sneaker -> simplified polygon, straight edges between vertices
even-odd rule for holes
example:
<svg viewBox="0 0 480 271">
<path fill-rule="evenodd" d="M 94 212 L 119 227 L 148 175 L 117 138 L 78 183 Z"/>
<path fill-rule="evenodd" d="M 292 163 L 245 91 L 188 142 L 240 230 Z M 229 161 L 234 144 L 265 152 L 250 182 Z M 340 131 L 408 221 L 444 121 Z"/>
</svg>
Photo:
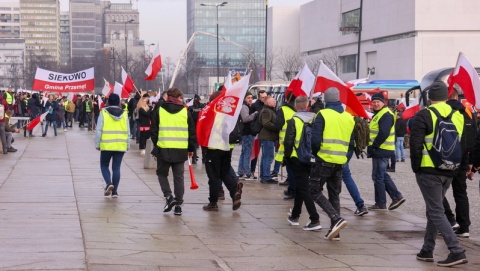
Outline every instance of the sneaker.
<svg viewBox="0 0 480 271">
<path fill-rule="evenodd" d="M 288 194 L 290 195 L 285 195 L 283 198 L 283 200 L 291 200 L 295 198 L 296 197 L 292 194 Z"/>
<path fill-rule="evenodd" d="M 454 219 L 453 221 L 449 221 L 451 226 L 453 227 L 451 228 L 455 231 L 459 229 L 460 227 L 460 226 Z"/>
<path fill-rule="evenodd" d="M 64 132 L 67 132 L 69 130 L 65 129 L 64 128 Z"/>
<path fill-rule="evenodd" d="M 143 156 L 145 155 L 145 149 L 141 149 L 143 150 L 140 150 L 140 155 Z"/>
<path fill-rule="evenodd" d="M 319 221 L 314 223 L 313 222 L 309 222 L 306 226 L 303 227 L 303 230 L 308 231 L 312 231 L 321 230 L 322 228 L 322 226 L 321 226 Z"/>
<path fill-rule="evenodd" d="M 336 237 L 339 232 L 346 226 L 347 226 L 347 221 L 346 221 L 342 218 L 340 217 L 334 221 L 333 222 L 330 233 L 326 235 L 327 239 L 331 240 L 335 237 Z"/>
<path fill-rule="evenodd" d="M 394 174 L 395 170 L 395 169 L 390 168 L 385 170 L 387 171 L 385 172 L 393 172 Z"/>
<path fill-rule="evenodd" d="M 469 238 L 469 232 L 467 231 L 461 230 L 463 229 L 459 229 L 454 232 L 457 237 L 462 238 Z"/>
<path fill-rule="evenodd" d="M 217 203 L 211 202 L 203 206 L 203 210 L 206 211 L 218 211 L 218 207 Z"/>
<path fill-rule="evenodd" d="M 393 210 L 399 207 L 400 206 L 406 201 L 405 198 L 402 197 L 402 198 L 394 200 L 392 202 L 388 208 L 388 210 Z"/>
<path fill-rule="evenodd" d="M 6 150 L 9 152 L 15 152 L 18 150 L 12 147 L 11 147 Z"/>
<path fill-rule="evenodd" d="M 174 215 L 180 216 L 182 214 L 182 210 L 180 205 L 176 205 L 174 211 Z"/>
<path fill-rule="evenodd" d="M 324 239 L 329 240 L 336 241 L 340 241 L 340 235 L 338 232 L 337 234 L 334 238 L 333 236 L 330 240 L 328 237 L 330 235 L 331 231 L 330 229 L 324 237 Z"/>
<path fill-rule="evenodd" d="M 433 262 L 434 261 L 433 254 L 431 251 L 427 251 L 423 249 L 421 249 L 421 251 L 416 255 L 416 259 L 420 261 L 431 262 Z"/>
<path fill-rule="evenodd" d="M 245 175 L 247 176 L 243 179 L 246 181 L 256 181 L 258 178 L 256 176 L 252 175 Z"/>
<path fill-rule="evenodd" d="M 237 174 L 239 179 L 244 179 L 244 175 L 242 174 Z"/>
<path fill-rule="evenodd" d="M 388 209 L 385 207 L 381 207 L 376 204 L 370 206 L 369 205 L 368 210 L 379 211 L 383 211 Z"/>
<path fill-rule="evenodd" d="M 225 200 L 225 193 L 223 190 L 219 192 L 218 196 L 218 200 Z"/>
<path fill-rule="evenodd" d="M 277 178 L 278 177 L 278 173 L 276 173 L 272 172 L 271 175 L 272 178 Z"/>
<path fill-rule="evenodd" d="M 278 184 L 284 186 L 288 186 L 289 184 L 289 182 L 288 181 L 284 181 L 282 182 L 278 182 Z"/>
<path fill-rule="evenodd" d="M 405 162 L 405 159 L 401 159 L 401 162 Z"/>
<path fill-rule="evenodd" d="M 269 179 L 267 180 L 261 179 L 260 182 L 264 184 L 276 184 L 279 182 L 273 179 Z"/>
<path fill-rule="evenodd" d="M 171 211 L 174 206 L 175 206 L 176 202 L 172 195 L 170 195 L 170 196 L 166 198 L 166 206 L 165 204 L 163 212 L 167 212 Z"/>
<path fill-rule="evenodd" d="M 299 225 L 299 221 L 298 217 L 296 218 L 294 218 L 290 215 L 292 214 L 290 214 L 287 219 L 290 224 L 290 225 L 294 226 L 298 226 Z"/>
<path fill-rule="evenodd" d="M 369 213 L 368 212 L 368 211 L 366 207 L 364 206 L 361 207 L 356 209 L 357 210 L 353 213 L 357 216 L 362 216 Z"/>
<path fill-rule="evenodd" d="M 241 204 L 241 199 L 243 184 L 242 182 L 238 182 L 237 186 L 237 190 L 235 194 L 233 199 L 233 203 L 232 208 L 234 211 L 240 208 Z"/>
<path fill-rule="evenodd" d="M 118 198 L 118 193 L 116 192 L 112 192 L 112 193 L 111 197 L 114 198 Z"/>
<path fill-rule="evenodd" d="M 464 252 L 459 252 L 461 253 L 450 253 L 447 258 L 447 259 L 442 261 L 438 261 L 437 264 L 439 266 L 445 267 L 449 267 L 461 264 L 465 264 L 469 262 L 468 261 L 465 256 Z"/>
<path fill-rule="evenodd" d="M 104 196 L 110 196 L 114 187 L 111 183 L 110 185 L 107 185 L 104 191 Z"/>
</svg>

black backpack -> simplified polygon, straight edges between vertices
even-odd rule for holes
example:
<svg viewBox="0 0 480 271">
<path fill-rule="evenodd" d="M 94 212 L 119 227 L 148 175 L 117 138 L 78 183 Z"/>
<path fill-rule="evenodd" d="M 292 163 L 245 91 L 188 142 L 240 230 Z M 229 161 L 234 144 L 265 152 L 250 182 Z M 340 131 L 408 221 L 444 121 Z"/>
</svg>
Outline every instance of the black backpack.
<svg viewBox="0 0 480 271">
<path fill-rule="evenodd" d="M 255 116 L 254 120 L 251 121 L 249 125 L 250 125 L 251 135 L 255 136 L 260 132 L 263 127 L 260 121 L 260 117 L 258 116 L 263 112 L 261 111 Z"/>
<path fill-rule="evenodd" d="M 231 133 L 229 135 L 229 143 L 232 144 L 236 144 L 240 142 L 242 137 L 243 125 L 243 123 L 240 116 L 238 118 L 235 126 Z"/>
<path fill-rule="evenodd" d="M 431 107 L 427 108 L 432 111 L 437 117 L 432 144 L 432 148 L 427 152 L 436 168 L 448 171 L 453 171 L 459 168 L 462 158 L 461 139 L 455 125 L 452 120 L 452 115 L 457 111 L 452 109 L 452 112 L 445 118 L 440 115 L 437 109 Z"/>
<path fill-rule="evenodd" d="M 300 139 L 299 146 L 297 149 L 294 144 L 294 146 L 295 152 L 296 150 L 298 160 L 302 163 L 307 164 L 312 164 L 314 161 L 314 155 L 312 154 L 311 143 L 312 128 L 312 124 L 308 122 L 304 122 L 302 133 Z M 300 119 L 302 122 L 304 121 Z"/>
</svg>

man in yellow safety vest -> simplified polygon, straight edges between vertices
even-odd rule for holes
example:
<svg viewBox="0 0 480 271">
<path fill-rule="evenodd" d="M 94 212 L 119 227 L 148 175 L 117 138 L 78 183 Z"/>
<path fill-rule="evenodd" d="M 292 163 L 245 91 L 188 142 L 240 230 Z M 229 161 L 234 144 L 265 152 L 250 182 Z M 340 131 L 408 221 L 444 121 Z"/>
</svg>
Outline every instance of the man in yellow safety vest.
<svg viewBox="0 0 480 271">
<path fill-rule="evenodd" d="M 183 104 L 183 93 L 180 89 L 172 88 L 167 91 L 168 98 L 153 114 L 151 128 L 151 139 L 157 149 L 157 169 L 156 171 L 160 185 L 166 201 L 164 212 L 170 212 L 175 205 L 174 215 L 181 215 L 182 211 L 181 206 L 184 201 L 183 197 L 185 188 L 184 181 L 184 164 L 188 157 L 193 157 L 194 145 L 196 139 L 195 126 L 194 120 L 190 113 Z M 174 189 L 173 196 L 168 179 L 168 174 L 171 167 L 172 168 Z"/>
</svg>

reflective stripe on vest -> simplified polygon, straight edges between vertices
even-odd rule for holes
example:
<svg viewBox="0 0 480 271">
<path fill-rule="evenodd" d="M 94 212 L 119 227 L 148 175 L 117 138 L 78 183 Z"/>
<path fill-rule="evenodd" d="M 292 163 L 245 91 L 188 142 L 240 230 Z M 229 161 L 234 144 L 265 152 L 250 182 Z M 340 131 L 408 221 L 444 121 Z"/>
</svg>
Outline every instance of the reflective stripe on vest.
<svg viewBox="0 0 480 271">
<path fill-rule="evenodd" d="M 161 148 L 184 149 L 188 149 L 188 139 L 189 135 L 188 130 L 188 117 L 187 110 L 188 109 L 184 108 L 177 113 L 172 114 L 167 111 L 162 107 L 159 108 L 159 128 L 157 146 Z"/>
<path fill-rule="evenodd" d="M 431 149 L 433 145 L 433 140 L 437 119 L 437 117 L 433 111 L 429 110 L 432 120 L 432 133 L 425 136 L 424 141 L 425 142 L 423 146 L 422 154 L 421 167 L 425 167 L 434 168 L 434 164 L 429 155 L 427 150 Z M 460 137 L 463 132 L 464 123 L 464 119 L 461 113 L 457 111 L 452 116 L 452 120 Z M 441 103 L 433 104 L 428 107 L 432 107 L 438 110 L 439 114 L 443 116 L 447 116 L 451 113 L 452 109 L 449 105 L 444 102 Z"/>
<path fill-rule="evenodd" d="M 279 147 L 277 152 L 275 158 L 276 161 L 281 162 L 283 161 L 284 152 L 284 148 L 283 144 L 286 131 L 287 123 L 288 120 L 292 119 L 293 116 L 296 112 L 288 106 L 281 106 L 279 110 L 282 110 L 284 117 L 284 123 L 280 132 L 279 133 Z"/>
<path fill-rule="evenodd" d="M 346 112 L 340 113 L 332 109 L 327 108 L 321 110 L 317 113 L 323 116 L 325 125 L 324 126 L 323 137 L 317 156 L 326 162 L 337 164 L 345 164 L 347 161 L 347 153 L 351 137 L 355 124 L 353 116 Z"/>
<path fill-rule="evenodd" d="M 375 115 L 373 117 L 371 121 L 369 126 L 370 130 L 370 142 L 367 144 L 370 146 L 372 145 L 379 132 L 379 126 L 378 121 L 382 118 L 384 114 L 389 114 L 393 116 L 391 117 L 395 117 L 388 107 L 384 107 Z M 395 127 L 394 123 L 393 123 L 390 129 L 390 131 L 389 135 L 385 141 L 378 147 L 381 149 L 394 151 L 395 149 Z"/>
<path fill-rule="evenodd" d="M 301 136 L 303 132 L 304 126 L 304 121 L 301 119 L 297 117 L 293 117 L 294 122 L 295 126 L 296 135 L 295 136 L 294 146 L 296 146 L 293 149 L 290 157 L 294 157 L 298 158 L 298 153 L 297 155 L 296 149 L 298 149 L 300 144 Z"/>
<path fill-rule="evenodd" d="M 109 113 L 104 110 L 99 111 L 103 116 L 104 123 L 103 121 L 102 133 L 100 139 L 100 150 L 105 151 L 127 151 L 128 147 L 128 139 L 127 114 L 122 114 L 122 120 L 115 120 Z"/>
</svg>

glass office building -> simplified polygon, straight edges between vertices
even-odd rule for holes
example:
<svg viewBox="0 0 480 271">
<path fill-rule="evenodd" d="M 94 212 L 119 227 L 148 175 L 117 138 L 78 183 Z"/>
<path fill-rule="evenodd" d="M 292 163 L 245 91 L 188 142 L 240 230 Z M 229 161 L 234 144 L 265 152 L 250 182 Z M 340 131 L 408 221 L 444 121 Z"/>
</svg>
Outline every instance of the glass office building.
<svg viewBox="0 0 480 271">
<path fill-rule="evenodd" d="M 212 0 L 187 0 L 187 40 L 196 32 L 205 32 L 211 35 L 198 34 L 192 46 L 196 53 L 197 58 L 201 68 L 208 70 L 209 76 L 217 76 L 217 42 L 216 37 L 217 33 L 216 22 L 218 11 L 219 27 L 218 33 L 219 37 L 219 53 L 221 77 L 224 77 L 227 69 L 240 71 L 245 69 L 254 70 L 263 67 L 265 60 L 266 22 L 266 0 L 237 0 L 229 1 L 223 6 L 215 7 L 224 1 Z M 258 81 L 258 78 L 253 80 Z"/>
</svg>

